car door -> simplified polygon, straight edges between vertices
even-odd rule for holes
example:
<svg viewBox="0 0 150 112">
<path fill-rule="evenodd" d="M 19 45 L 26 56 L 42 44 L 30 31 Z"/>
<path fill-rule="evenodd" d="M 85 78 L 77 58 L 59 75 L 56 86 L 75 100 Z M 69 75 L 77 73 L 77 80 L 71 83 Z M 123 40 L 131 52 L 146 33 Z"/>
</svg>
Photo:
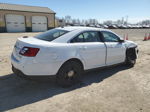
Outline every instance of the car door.
<svg viewBox="0 0 150 112">
<path fill-rule="evenodd" d="M 124 42 L 120 42 L 120 38 L 115 34 L 111 32 L 107 31 L 101 31 L 101 32 L 103 35 L 103 41 L 104 41 L 107 48 L 106 64 L 107 65 L 111 65 L 123 62 L 125 61 L 126 52 L 126 48 Z"/>
<path fill-rule="evenodd" d="M 80 34 L 76 37 L 71 40 L 71 43 L 73 43 L 77 45 L 78 52 L 81 57 L 84 61 L 86 65 L 85 64 L 85 69 L 97 68 L 98 67 L 105 66 L 106 49 L 105 45 L 101 40 L 99 36 L 99 32 L 95 31 L 86 31 L 88 32 L 84 32 Z"/>
</svg>

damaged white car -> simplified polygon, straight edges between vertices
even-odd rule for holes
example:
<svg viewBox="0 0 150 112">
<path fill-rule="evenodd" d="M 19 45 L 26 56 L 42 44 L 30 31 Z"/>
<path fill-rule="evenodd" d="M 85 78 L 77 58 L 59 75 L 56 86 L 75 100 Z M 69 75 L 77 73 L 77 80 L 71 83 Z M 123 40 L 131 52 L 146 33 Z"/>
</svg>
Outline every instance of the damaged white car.
<svg viewBox="0 0 150 112">
<path fill-rule="evenodd" d="M 55 75 L 58 84 L 63 85 L 71 85 L 75 83 L 79 78 L 83 71 L 96 68 L 110 66 L 115 64 L 124 63 L 129 66 L 133 66 L 136 62 L 138 50 L 137 44 L 131 41 L 123 40 L 121 37 L 109 30 L 97 28 L 81 27 L 62 27 L 56 28 L 45 32 L 36 36 L 32 37 L 24 37 L 18 38 L 11 56 L 12 68 L 15 74 L 29 76 L 46 76 Z"/>
</svg>

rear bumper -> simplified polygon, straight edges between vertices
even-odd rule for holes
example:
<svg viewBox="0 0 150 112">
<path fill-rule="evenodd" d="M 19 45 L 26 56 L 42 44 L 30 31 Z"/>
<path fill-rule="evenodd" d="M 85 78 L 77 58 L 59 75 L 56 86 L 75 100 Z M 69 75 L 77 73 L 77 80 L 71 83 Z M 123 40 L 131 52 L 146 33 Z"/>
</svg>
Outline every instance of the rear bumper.
<svg viewBox="0 0 150 112">
<path fill-rule="evenodd" d="M 56 75 L 59 68 L 60 64 L 59 62 L 51 63 L 50 62 L 44 63 L 40 63 L 34 62 L 35 60 L 33 58 L 23 57 L 19 60 L 17 60 L 12 54 L 11 58 L 11 62 L 13 67 L 12 68 L 15 73 L 19 73 L 18 72 L 27 76 L 47 76 Z"/>
<path fill-rule="evenodd" d="M 32 79 L 40 78 L 44 78 L 45 77 L 49 79 L 52 78 L 50 79 L 55 79 L 56 77 L 56 75 L 44 76 L 37 76 L 33 75 L 35 76 L 30 76 L 25 74 L 21 71 L 18 69 L 16 69 L 12 64 L 12 70 L 14 74 L 22 78 L 29 79 L 33 78 Z"/>
<path fill-rule="evenodd" d="M 29 77 L 23 73 L 19 70 L 17 69 L 12 65 L 12 69 L 13 73 L 20 77 L 27 78 L 25 77 Z"/>
</svg>

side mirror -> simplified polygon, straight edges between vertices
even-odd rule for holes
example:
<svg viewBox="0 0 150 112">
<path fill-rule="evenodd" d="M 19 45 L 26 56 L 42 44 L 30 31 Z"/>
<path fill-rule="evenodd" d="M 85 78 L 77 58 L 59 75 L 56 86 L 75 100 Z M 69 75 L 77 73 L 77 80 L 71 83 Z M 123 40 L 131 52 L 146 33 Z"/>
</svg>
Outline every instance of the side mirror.
<svg viewBox="0 0 150 112">
<path fill-rule="evenodd" d="M 120 39 L 119 42 L 122 43 L 125 41 L 122 39 Z"/>
</svg>

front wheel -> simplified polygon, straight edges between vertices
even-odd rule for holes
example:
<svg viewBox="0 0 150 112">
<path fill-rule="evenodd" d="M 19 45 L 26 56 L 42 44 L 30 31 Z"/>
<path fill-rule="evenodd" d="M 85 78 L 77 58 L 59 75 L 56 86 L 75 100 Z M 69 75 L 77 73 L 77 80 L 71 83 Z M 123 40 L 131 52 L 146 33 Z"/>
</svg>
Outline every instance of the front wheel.
<svg viewBox="0 0 150 112">
<path fill-rule="evenodd" d="M 79 63 L 75 61 L 69 61 L 71 62 L 67 62 L 63 65 L 62 66 L 58 72 L 57 75 L 56 80 L 57 84 L 63 87 L 67 87 L 71 86 L 79 81 L 81 77 L 83 70 L 82 65 Z"/>
<path fill-rule="evenodd" d="M 136 63 L 136 54 L 132 51 L 135 49 L 129 49 L 126 54 L 126 60 L 125 64 L 129 67 L 133 67 Z"/>
</svg>

